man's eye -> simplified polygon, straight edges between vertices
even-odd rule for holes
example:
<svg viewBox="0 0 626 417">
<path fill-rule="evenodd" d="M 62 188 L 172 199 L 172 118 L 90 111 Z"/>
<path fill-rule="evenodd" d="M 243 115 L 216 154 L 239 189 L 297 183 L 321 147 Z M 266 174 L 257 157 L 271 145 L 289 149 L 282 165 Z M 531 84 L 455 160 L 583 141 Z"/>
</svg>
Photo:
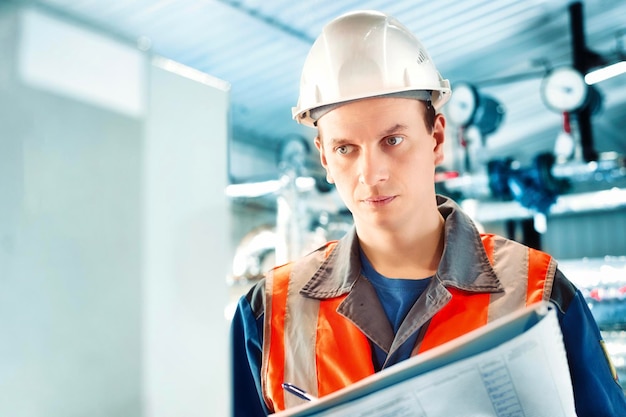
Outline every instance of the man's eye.
<svg viewBox="0 0 626 417">
<path fill-rule="evenodd" d="M 404 139 L 404 138 L 396 136 L 392 136 L 387 138 L 386 139 L 387 144 L 390 145 L 395 146 L 401 143 Z"/>
<path fill-rule="evenodd" d="M 335 147 L 335 151 L 337 154 L 344 155 L 350 152 L 350 148 L 348 145 L 344 145 L 336 148 Z"/>
</svg>

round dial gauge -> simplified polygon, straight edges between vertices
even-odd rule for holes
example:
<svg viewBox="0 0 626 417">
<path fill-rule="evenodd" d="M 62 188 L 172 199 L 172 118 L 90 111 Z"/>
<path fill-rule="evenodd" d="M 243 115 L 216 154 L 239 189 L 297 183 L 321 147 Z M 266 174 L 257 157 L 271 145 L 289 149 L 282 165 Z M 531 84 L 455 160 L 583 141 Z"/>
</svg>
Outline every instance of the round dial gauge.
<svg viewBox="0 0 626 417">
<path fill-rule="evenodd" d="M 478 104 L 478 95 L 476 90 L 472 85 L 465 83 L 459 83 L 453 87 L 453 93 L 447 106 L 447 115 L 451 123 L 457 126 L 466 127 L 472 124 L 473 119 L 475 115 Z"/>
<path fill-rule="evenodd" d="M 564 67 L 553 70 L 547 74 L 542 81 L 541 88 L 541 95 L 544 102 L 548 108 L 558 112 L 570 112 L 578 110 L 583 107 L 586 101 L 588 93 L 588 85 L 585 83 L 583 75 L 575 69 L 568 67 Z"/>
</svg>

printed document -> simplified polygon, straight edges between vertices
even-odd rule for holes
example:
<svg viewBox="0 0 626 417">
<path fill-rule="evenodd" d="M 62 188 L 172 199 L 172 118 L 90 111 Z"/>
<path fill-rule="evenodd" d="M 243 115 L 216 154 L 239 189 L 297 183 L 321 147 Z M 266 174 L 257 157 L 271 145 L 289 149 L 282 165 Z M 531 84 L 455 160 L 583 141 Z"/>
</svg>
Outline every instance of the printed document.
<svg viewBox="0 0 626 417">
<path fill-rule="evenodd" d="M 402 362 L 321 399 L 277 413 L 276 417 L 304 417 L 308 416 L 331 417 L 438 417 L 461 416 L 536 417 L 575 417 L 574 401 L 567 360 L 555 308 L 550 303 L 542 302 L 498 320 L 459 338 Z"/>
</svg>

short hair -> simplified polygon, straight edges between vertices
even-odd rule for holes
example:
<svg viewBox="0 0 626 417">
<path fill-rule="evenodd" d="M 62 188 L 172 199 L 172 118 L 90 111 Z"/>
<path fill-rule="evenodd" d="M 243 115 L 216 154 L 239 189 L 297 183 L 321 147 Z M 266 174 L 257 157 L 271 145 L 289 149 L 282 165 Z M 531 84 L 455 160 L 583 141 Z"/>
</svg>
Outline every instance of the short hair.
<svg viewBox="0 0 626 417">
<path fill-rule="evenodd" d="M 426 101 L 425 104 L 425 110 L 424 119 L 426 127 L 429 131 L 431 134 L 434 128 L 436 115 L 436 111 L 431 101 Z"/>
</svg>

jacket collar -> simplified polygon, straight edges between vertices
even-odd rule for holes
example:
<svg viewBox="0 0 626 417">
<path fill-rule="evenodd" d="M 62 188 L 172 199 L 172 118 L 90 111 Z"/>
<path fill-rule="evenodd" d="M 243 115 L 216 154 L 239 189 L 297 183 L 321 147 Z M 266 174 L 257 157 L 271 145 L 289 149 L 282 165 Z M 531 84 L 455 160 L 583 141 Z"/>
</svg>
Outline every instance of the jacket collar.
<svg viewBox="0 0 626 417">
<path fill-rule="evenodd" d="M 479 233 L 471 219 L 461 209 L 456 203 L 445 197 L 437 196 L 438 208 L 445 220 L 444 232 L 445 243 L 441 261 L 435 277 L 444 285 L 472 292 L 502 292 L 503 288 L 490 264 Z M 361 275 L 360 251 L 359 242 L 354 226 L 338 243 L 336 247 L 322 263 L 316 272 L 302 289 L 301 294 L 313 298 L 322 299 L 336 297 L 350 292 Z"/>
<path fill-rule="evenodd" d="M 360 275 L 361 266 L 359 253 L 360 249 L 354 225 L 351 230 L 347 232 L 345 236 L 338 241 L 337 245 L 326 258 L 310 280 L 305 284 L 300 293 L 309 297 L 321 299 L 337 297 L 350 292 Z"/>
</svg>

